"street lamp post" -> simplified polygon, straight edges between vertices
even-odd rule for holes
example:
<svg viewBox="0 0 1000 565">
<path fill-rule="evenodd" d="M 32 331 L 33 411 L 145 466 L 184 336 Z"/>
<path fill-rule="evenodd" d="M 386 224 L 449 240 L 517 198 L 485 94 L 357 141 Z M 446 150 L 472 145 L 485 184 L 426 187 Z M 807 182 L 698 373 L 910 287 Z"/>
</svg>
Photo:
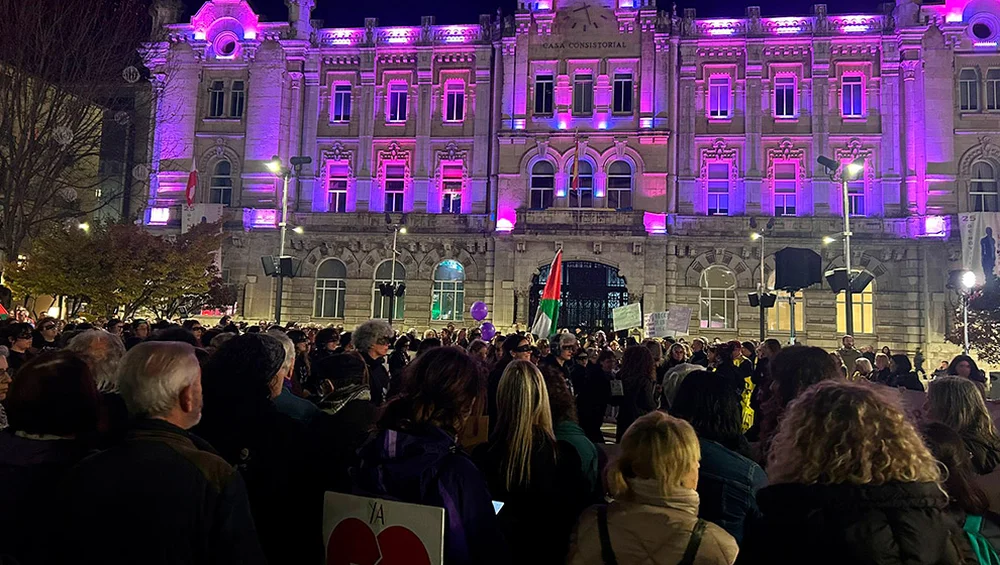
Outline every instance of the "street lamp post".
<svg viewBox="0 0 1000 565">
<path fill-rule="evenodd" d="M 396 283 L 396 264 L 399 253 L 397 245 L 398 235 L 407 233 L 405 222 L 405 217 L 398 223 L 393 223 L 390 215 L 386 212 L 386 223 L 391 225 L 393 230 L 392 251 L 392 262 L 390 274 L 390 284 L 380 286 L 380 296 L 389 298 L 389 305 L 387 317 L 387 321 L 391 325 L 393 321 L 395 305 L 397 297 L 401 297 L 405 290 L 405 283 Z"/>
<path fill-rule="evenodd" d="M 949 280 L 947 286 L 950 289 L 954 289 L 959 292 L 961 300 L 963 324 L 963 351 L 965 355 L 969 355 L 970 347 L 968 321 L 968 317 L 970 296 L 972 291 L 976 285 L 976 276 L 974 272 L 967 270 L 958 270 L 949 272 Z"/>
<path fill-rule="evenodd" d="M 774 218 L 769 219 L 766 226 L 759 228 L 755 217 L 750 218 L 750 227 L 755 230 L 751 234 L 751 240 L 759 241 L 760 247 L 759 269 L 760 273 L 760 280 L 758 290 L 759 328 L 760 341 L 763 342 L 766 337 L 766 309 L 765 296 L 767 293 L 765 277 L 765 236 L 769 231 L 773 229 L 775 222 Z"/>
<path fill-rule="evenodd" d="M 845 335 L 853 335 L 853 297 L 852 285 L 853 277 L 851 259 L 851 241 L 849 185 L 849 176 L 855 178 L 864 170 L 864 161 L 862 157 L 843 167 L 840 175 L 843 215 L 843 248 L 844 260 L 847 278 L 847 287 L 845 291 Z M 821 156 L 816 160 L 826 168 L 832 181 L 836 182 L 835 174 L 840 166 L 836 161 L 825 156 Z"/>
<path fill-rule="evenodd" d="M 292 273 L 285 273 L 281 265 L 282 261 L 285 255 L 287 232 L 288 194 L 289 181 L 293 174 L 297 173 L 303 165 L 311 164 L 312 160 L 309 156 L 295 156 L 290 159 L 290 166 L 285 168 L 276 154 L 267 164 L 267 168 L 282 179 L 281 214 L 279 221 L 279 252 L 276 276 L 275 323 L 280 325 L 282 310 L 283 284 L 284 278 Z"/>
</svg>

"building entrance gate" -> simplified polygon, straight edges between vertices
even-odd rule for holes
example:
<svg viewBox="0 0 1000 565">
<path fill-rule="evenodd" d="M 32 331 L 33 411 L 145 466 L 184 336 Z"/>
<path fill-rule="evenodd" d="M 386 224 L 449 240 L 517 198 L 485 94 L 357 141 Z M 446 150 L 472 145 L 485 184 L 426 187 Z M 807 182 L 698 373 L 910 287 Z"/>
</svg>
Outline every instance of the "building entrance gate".
<svg viewBox="0 0 1000 565">
<path fill-rule="evenodd" d="M 561 301 L 557 327 L 573 330 L 579 327 L 589 332 L 600 330 L 610 333 L 613 329 L 612 309 L 628 304 L 628 292 L 625 280 L 616 268 L 596 262 L 580 261 L 565 261 L 562 266 L 563 273 Z M 539 269 L 539 274 L 533 277 L 530 294 L 529 323 L 534 320 L 543 290 L 549 274 L 550 266 L 546 265 Z"/>
</svg>

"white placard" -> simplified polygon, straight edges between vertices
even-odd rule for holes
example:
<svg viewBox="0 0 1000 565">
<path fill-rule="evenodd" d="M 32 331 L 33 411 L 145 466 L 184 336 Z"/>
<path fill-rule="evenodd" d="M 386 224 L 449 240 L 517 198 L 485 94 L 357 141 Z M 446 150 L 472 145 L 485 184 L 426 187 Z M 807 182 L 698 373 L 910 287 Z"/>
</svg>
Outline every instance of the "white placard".
<svg viewBox="0 0 1000 565">
<path fill-rule="evenodd" d="M 327 565 L 376 564 L 439 565 L 443 564 L 444 542 L 444 509 L 440 508 L 330 492 L 325 493 L 323 523 Z"/>
<path fill-rule="evenodd" d="M 641 305 L 639 302 L 613 309 L 613 319 L 614 331 L 624 330 L 642 327 L 643 323 L 643 318 L 641 309 Z"/>
<path fill-rule="evenodd" d="M 683 335 L 688 334 L 689 330 L 690 322 L 693 310 L 690 306 L 675 306 L 669 306 L 667 320 L 667 330 Z"/>
<path fill-rule="evenodd" d="M 644 323 L 645 333 L 647 337 L 665 337 L 672 336 L 673 332 L 668 329 L 668 312 L 656 312 L 646 314 L 644 318 Z"/>
</svg>

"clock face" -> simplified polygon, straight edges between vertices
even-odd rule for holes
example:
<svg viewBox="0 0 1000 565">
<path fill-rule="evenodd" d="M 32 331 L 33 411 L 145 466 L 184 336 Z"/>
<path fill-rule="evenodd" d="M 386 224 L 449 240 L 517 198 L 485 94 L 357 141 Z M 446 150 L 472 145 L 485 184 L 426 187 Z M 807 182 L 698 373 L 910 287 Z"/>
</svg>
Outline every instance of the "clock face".
<svg viewBox="0 0 1000 565">
<path fill-rule="evenodd" d="M 578 33 L 597 32 L 609 29 L 614 29 L 614 22 L 607 16 L 606 11 L 602 6 L 585 3 L 570 5 L 557 17 L 557 27 L 561 33 Z"/>
</svg>

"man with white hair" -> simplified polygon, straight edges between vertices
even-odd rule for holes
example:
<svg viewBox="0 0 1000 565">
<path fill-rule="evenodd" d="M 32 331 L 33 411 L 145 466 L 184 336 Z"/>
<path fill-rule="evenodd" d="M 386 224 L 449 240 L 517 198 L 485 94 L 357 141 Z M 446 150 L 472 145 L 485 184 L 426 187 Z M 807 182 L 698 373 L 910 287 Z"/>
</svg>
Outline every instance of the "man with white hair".
<svg viewBox="0 0 1000 565">
<path fill-rule="evenodd" d="M 295 345 L 291 338 L 283 331 L 276 329 L 268 330 L 267 335 L 274 337 L 282 344 L 284 351 L 284 360 L 279 371 L 284 375 L 281 393 L 273 401 L 279 412 L 305 424 L 309 424 L 322 413 L 318 407 L 310 401 L 295 395 L 291 387 L 296 357 Z"/>
<path fill-rule="evenodd" d="M 201 370 L 192 345 L 176 342 L 146 342 L 137 345 L 123 357 L 118 373 L 118 389 L 134 421 L 124 443 L 86 459 L 70 472 L 54 500 L 60 501 L 52 533 L 54 558 L 49 562 L 72 563 L 132 564 L 153 561 L 165 564 L 214 563 L 265 563 L 251 516 L 245 485 L 239 473 L 204 441 L 186 431 L 201 420 L 202 401 Z"/>
<path fill-rule="evenodd" d="M 74 352 L 86 362 L 101 392 L 117 392 L 117 371 L 121 360 L 125 353 L 124 345 L 120 337 L 104 330 L 91 329 L 73 336 L 65 348 Z"/>
</svg>

